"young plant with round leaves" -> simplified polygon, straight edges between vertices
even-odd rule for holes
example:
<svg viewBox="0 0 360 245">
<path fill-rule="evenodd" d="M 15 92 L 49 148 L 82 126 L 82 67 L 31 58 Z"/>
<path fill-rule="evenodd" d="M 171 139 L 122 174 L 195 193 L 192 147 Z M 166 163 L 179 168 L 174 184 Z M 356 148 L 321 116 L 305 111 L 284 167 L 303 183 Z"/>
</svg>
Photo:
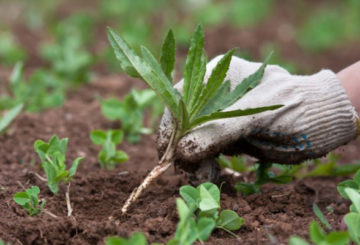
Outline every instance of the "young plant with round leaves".
<svg viewBox="0 0 360 245">
<path fill-rule="evenodd" d="M 72 166 L 68 169 L 66 169 L 66 153 L 68 141 L 68 138 L 60 139 L 55 135 L 50 139 L 49 143 L 39 140 L 35 141 L 34 146 L 35 151 L 39 156 L 41 160 L 41 165 L 45 172 L 48 186 L 51 192 L 55 194 L 59 191 L 59 184 L 62 182 L 67 183 L 67 189 L 65 194 L 68 212 L 68 216 L 71 216 L 72 210 L 70 200 L 70 187 L 71 181 L 76 172 L 79 165 L 83 158 L 79 157 L 74 160 Z"/>
<path fill-rule="evenodd" d="M 230 231 L 238 230 L 244 222 L 243 218 L 239 217 L 237 213 L 231 210 L 221 210 L 220 203 L 220 190 L 215 184 L 211 183 L 204 183 L 195 188 L 189 185 L 180 187 L 180 195 L 185 201 L 194 216 L 196 220 L 198 220 L 205 217 L 211 219 L 214 223 L 214 228 L 222 229 L 232 234 L 234 234 Z"/>
<path fill-rule="evenodd" d="M 123 138 L 123 130 L 111 130 L 105 131 L 99 130 L 95 130 L 90 133 L 90 138 L 93 143 L 97 145 L 101 145 L 103 147 L 99 153 L 98 158 L 100 164 L 102 168 L 113 169 L 116 164 L 124 162 L 129 159 L 128 155 L 125 152 L 116 150 L 116 146 L 122 142 Z"/>
<path fill-rule="evenodd" d="M 160 62 L 156 59 L 146 47 L 141 46 L 141 56 L 138 55 L 116 32 L 109 28 L 107 33 L 108 38 L 122 69 L 130 76 L 142 79 L 157 95 L 172 114 L 174 129 L 170 138 L 167 149 L 157 165 L 148 175 L 139 187 L 135 189 L 123 206 L 122 212 L 126 213 L 130 205 L 137 199 L 144 189 L 156 178 L 170 167 L 174 160 L 176 147 L 181 138 L 194 128 L 209 121 L 226 118 L 245 116 L 279 108 L 282 105 L 276 105 L 242 110 L 222 111 L 236 102 L 250 90 L 260 83 L 265 70 L 266 64 L 264 64 L 254 73 L 233 89 L 230 91 L 230 82 L 225 80 L 226 75 L 233 53 L 234 55 L 235 49 L 228 51 L 213 70 L 209 78 L 207 83 L 203 83 L 206 70 L 207 59 L 204 51 L 204 31 L 200 24 L 196 29 L 191 42 L 185 65 L 184 74 L 183 92 L 181 95 L 173 86 L 173 72 L 175 60 L 175 39 L 172 31 L 170 30 L 165 38 L 160 57 Z"/>
<path fill-rule="evenodd" d="M 13 200 L 22 207 L 28 212 L 30 216 L 33 216 L 41 212 L 45 204 L 45 200 L 39 201 L 38 196 L 40 193 L 40 188 L 36 186 L 32 186 L 32 187 L 25 190 L 25 192 L 18 192 L 13 196 Z"/>
</svg>

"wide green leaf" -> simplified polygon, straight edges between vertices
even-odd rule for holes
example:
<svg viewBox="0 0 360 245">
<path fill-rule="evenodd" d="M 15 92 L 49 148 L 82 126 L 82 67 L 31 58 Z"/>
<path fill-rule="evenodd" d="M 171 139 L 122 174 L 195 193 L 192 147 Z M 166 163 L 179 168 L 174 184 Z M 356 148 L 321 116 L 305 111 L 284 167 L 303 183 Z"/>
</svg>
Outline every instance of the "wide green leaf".
<svg viewBox="0 0 360 245">
<path fill-rule="evenodd" d="M 1 118 L 1 114 L 0 117 L 0 134 L 4 132 L 9 126 L 13 120 L 17 117 L 22 110 L 23 108 L 23 104 L 19 104 L 11 109 Z"/>
<path fill-rule="evenodd" d="M 196 227 L 197 225 L 198 238 L 199 240 L 204 241 L 208 239 L 215 227 L 215 222 L 213 219 L 204 217 L 201 217 L 198 221 Z"/>
<path fill-rule="evenodd" d="M 13 198 L 16 203 L 20 205 L 25 205 L 25 204 L 30 202 L 30 197 L 28 193 L 24 192 L 19 192 L 15 194 Z"/>
<path fill-rule="evenodd" d="M 345 199 L 349 199 L 349 198 L 345 191 L 345 188 L 351 188 L 357 190 L 359 187 L 357 183 L 353 180 L 346 180 L 341 182 L 337 185 L 337 189 L 340 195 Z"/>
<path fill-rule="evenodd" d="M 219 218 L 217 222 L 217 227 L 224 228 L 228 230 L 238 230 L 243 225 L 244 221 L 244 219 L 240 217 L 239 217 L 237 213 L 231 210 L 223 210 L 220 214 Z"/>
<path fill-rule="evenodd" d="M 181 196 L 185 201 L 191 210 L 195 210 L 198 208 L 198 204 L 200 200 L 200 195 L 198 190 L 192 186 L 186 185 L 187 186 L 182 186 L 179 191 Z"/>
<path fill-rule="evenodd" d="M 112 30 L 109 27 L 107 33 L 113 47 L 115 51 L 116 49 L 121 50 L 131 64 L 139 74 L 146 83 L 152 88 L 163 102 L 166 105 L 176 118 L 179 118 L 178 107 L 178 96 L 175 90 L 169 82 L 163 80 L 161 75 L 160 75 L 146 62 L 138 56 L 135 53 L 126 43 L 121 37 Z"/>
<path fill-rule="evenodd" d="M 316 244 L 317 244 L 325 240 L 326 236 L 326 235 L 320 226 L 317 222 L 313 221 L 310 225 L 309 231 L 309 235 L 312 242 Z"/>
<path fill-rule="evenodd" d="M 117 163 L 121 163 L 127 161 L 129 158 L 128 154 L 124 153 L 126 152 L 120 151 L 116 151 L 115 153 L 115 157 L 114 155 L 113 160 Z"/>
<path fill-rule="evenodd" d="M 337 245 L 344 245 L 349 244 L 349 239 L 350 241 L 349 235 L 347 231 L 339 231 L 337 232 L 332 232 L 327 235 L 325 241 L 327 242 L 324 244 Z"/>
<path fill-rule="evenodd" d="M 169 80 L 170 81 L 172 81 L 172 73 L 174 69 L 175 63 L 175 39 L 172 30 L 169 30 L 169 31 L 166 36 L 162 46 L 160 59 L 161 67 L 163 71 Z"/>
<path fill-rule="evenodd" d="M 201 185 L 200 186 L 200 201 L 199 206 L 200 210 L 204 212 L 207 211 L 220 208 L 219 199 L 216 197 L 218 196 L 217 193 L 214 193 L 213 189 L 207 189 L 205 186 Z"/>
<path fill-rule="evenodd" d="M 191 128 L 193 128 L 197 126 L 206 122 L 221 119 L 228 118 L 251 115 L 271 110 L 275 110 L 283 106 L 281 105 L 274 105 L 272 106 L 260 107 L 256 108 L 252 108 L 241 110 L 237 110 L 221 112 L 215 112 L 209 115 L 203 116 L 198 118 L 191 122 L 190 127 Z"/>
<path fill-rule="evenodd" d="M 118 144 L 122 142 L 123 138 L 124 135 L 122 130 L 111 130 L 109 131 L 111 135 L 111 141 L 116 144 Z"/>
<path fill-rule="evenodd" d="M 107 136 L 105 132 L 101 130 L 93 130 L 90 134 L 90 138 L 93 143 L 97 145 L 103 145 L 106 141 Z"/>
</svg>

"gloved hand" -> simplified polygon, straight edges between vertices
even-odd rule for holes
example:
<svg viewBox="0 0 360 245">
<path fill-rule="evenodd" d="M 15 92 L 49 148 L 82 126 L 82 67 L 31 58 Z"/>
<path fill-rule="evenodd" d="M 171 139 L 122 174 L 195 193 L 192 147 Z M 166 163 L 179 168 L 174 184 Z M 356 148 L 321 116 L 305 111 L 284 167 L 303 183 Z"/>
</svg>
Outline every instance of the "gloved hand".
<svg viewBox="0 0 360 245">
<path fill-rule="evenodd" d="M 359 119 L 343 87 L 335 74 L 329 70 L 323 70 L 313 75 L 305 76 L 291 75 L 284 69 L 275 65 L 268 65 L 261 83 L 242 98 L 225 110 L 245 109 L 280 104 L 285 105 L 279 109 L 248 116 L 212 121 L 199 126 L 183 137 L 178 144 L 176 155 L 180 161 L 189 162 L 197 162 L 214 157 L 221 153 L 228 154 L 247 153 L 264 162 L 274 162 L 288 164 L 298 163 L 307 159 L 320 157 L 332 150 L 354 139 L 359 132 Z M 237 57 L 233 57 L 225 80 L 230 80 L 232 89 L 260 67 L 261 63 L 249 62 Z M 160 125 L 157 143 L 160 156 L 162 154 L 168 143 L 172 128 L 172 120 L 170 112 L 166 109 Z M 205 78 L 206 82 L 215 66 L 222 56 L 218 56 L 208 63 Z M 175 87 L 181 91 L 182 80 Z"/>
</svg>

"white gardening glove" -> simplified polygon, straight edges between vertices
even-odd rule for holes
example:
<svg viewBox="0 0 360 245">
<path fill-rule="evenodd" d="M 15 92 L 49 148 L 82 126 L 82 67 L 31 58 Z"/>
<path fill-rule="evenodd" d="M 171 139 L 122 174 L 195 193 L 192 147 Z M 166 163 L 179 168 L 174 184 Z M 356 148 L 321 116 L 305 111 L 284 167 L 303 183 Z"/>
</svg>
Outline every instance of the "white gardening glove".
<svg viewBox="0 0 360 245">
<path fill-rule="evenodd" d="M 359 132 L 359 121 L 356 113 L 343 87 L 335 74 L 329 70 L 323 70 L 313 75 L 305 76 L 291 75 L 284 69 L 275 65 L 268 65 L 261 83 L 238 101 L 225 110 L 231 110 L 253 108 L 280 104 L 284 106 L 279 109 L 248 116 L 212 121 L 199 126 L 183 137 L 178 144 L 176 156 L 181 160 L 187 162 L 196 162 L 216 156 L 221 153 L 234 154 L 247 153 L 256 157 L 261 161 L 282 163 L 287 164 L 298 163 L 307 159 L 320 157 L 332 150 L 354 139 Z M 242 82 L 244 78 L 255 72 L 262 64 L 250 62 L 234 56 L 231 61 L 225 80 L 230 80 L 232 88 Z M 166 109 L 160 125 L 157 143 L 160 154 L 164 151 L 169 139 L 172 129 L 172 120 L 170 112 Z M 205 78 L 206 82 L 215 66 L 222 56 L 218 56 L 208 63 Z M 175 86 L 181 91 L 182 81 Z"/>
</svg>

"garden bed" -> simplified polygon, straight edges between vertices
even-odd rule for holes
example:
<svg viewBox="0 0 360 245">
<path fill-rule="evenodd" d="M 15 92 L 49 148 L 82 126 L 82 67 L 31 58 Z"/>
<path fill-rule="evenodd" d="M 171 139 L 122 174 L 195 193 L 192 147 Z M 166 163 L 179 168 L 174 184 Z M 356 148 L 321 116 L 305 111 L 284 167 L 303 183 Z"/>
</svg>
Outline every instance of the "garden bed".
<svg viewBox="0 0 360 245">
<path fill-rule="evenodd" d="M 136 231 L 144 231 L 150 242 L 165 242 L 174 236 L 178 220 L 175 201 L 179 194 L 179 187 L 188 183 L 186 178 L 172 169 L 168 170 L 166 174 L 158 179 L 140 198 L 125 217 L 120 216 L 120 208 L 134 187 L 138 185 L 146 174 L 157 162 L 155 136 L 143 136 L 141 142 L 135 145 L 124 143 L 119 147 L 130 155 L 130 160 L 123 164 L 119 164 L 113 171 L 101 170 L 97 158 L 98 148 L 91 143 L 89 136 L 90 130 L 116 128 L 120 126 L 109 122 L 102 116 L 96 96 L 121 96 L 127 93 L 134 83 L 141 88 L 141 83 L 123 76 L 114 76 L 106 78 L 99 78 L 92 84 L 86 85 L 71 94 L 63 107 L 36 114 L 23 114 L 16 119 L 9 134 L 0 138 L 0 238 L 15 244 L 101 244 L 106 236 L 113 235 L 127 236 Z M 300 180 L 284 185 L 266 184 L 263 188 L 263 193 L 246 196 L 236 193 L 232 186 L 236 179 L 225 175 L 223 180 L 227 182 L 222 188 L 221 204 L 223 208 L 232 209 L 245 219 L 245 223 L 240 230 L 235 232 L 242 240 L 241 244 L 263 244 L 271 241 L 271 237 L 276 237 L 272 244 L 286 244 L 289 237 L 295 234 L 306 237 L 308 233 L 308 225 L 314 218 L 312 204 L 315 200 L 325 213 L 334 229 L 338 229 L 348 206 L 336 191 L 336 185 L 343 178 L 316 178 Z M 53 196 L 46 186 L 34 173 L 45 175 L 40 167 L 40 162 L 33 149 L 33 144 L 36 139 L 48 140 L 54 134 L 69 138 L 69 142 L 67 159 L 69 163 L 78 156 L 85 157 L 78 170 L 71 187 L 71 200 L 74 210 L 73 217 L 66 217 L 65 188 L 61 189 L 59 195 Z M 12 200 L 12 194 L 36 184 L 41 190 L 40 197 L 47 200 L 45 208 L 59 218 L 54 218 L 44 213 L 31 217 Z M 239 244 L 238 240 L 225 232 L 217 230 L 205 244 Z"/>
</svg>

